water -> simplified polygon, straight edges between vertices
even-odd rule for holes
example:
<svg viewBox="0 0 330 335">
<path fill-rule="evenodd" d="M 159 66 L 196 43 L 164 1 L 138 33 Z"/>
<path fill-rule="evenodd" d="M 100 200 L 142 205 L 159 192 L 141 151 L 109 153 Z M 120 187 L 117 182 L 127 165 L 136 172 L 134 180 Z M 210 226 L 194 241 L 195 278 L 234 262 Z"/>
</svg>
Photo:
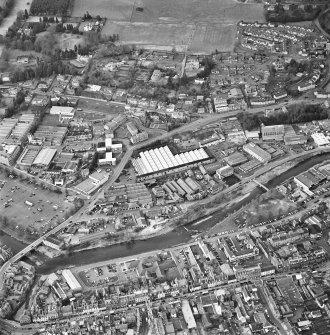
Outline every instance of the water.
<svg viewBox="0 0 330 335">
<path fill-rule="evenodd" d="M 48 260 L 45 264 L 38 268 L 38 272 L 44 274 L 53 272 L 60 268 L 66 267 L 72 265 L 83 265 L 101 261 L 114 259 L 120 257 L 133 256 L 140 253 L 163 249 L 183 243 L 188 242 L 191 238 L 190 234 L 182 228 L 177 229 L 164 235 L 152 238 L 145 241 L 136 241 L 130 246 L 123 244 L 101 248 L 88 250 Z M 234 205 L 228 210 L 220 210 L 212 215 L 209 219 L 202 222 L 199 225 L 193 226 L 193 222 L 186 227 L 194 229 L 206 230 L 213 226 L 224 218 L 230 213 L 236 211 L 243 206 L 259 195 L 263 193 L 262 189 L 258 187 L 252 191 L 250 195 Z M 321 163 L 326 160 L 330 160 L 330 153 L 315 156 L 290 169 L 267 183 L 267 187 L 272 188 L 276 187 L 286 180 L 307 170 L 317 164 Z M 8 247 L 13 247 L 13 251 L 16 252 L 23 249 L 24 245 L 11 238 L 8 235 L 0 236 L 0 241 L 6 239 Z"/>
</svg>

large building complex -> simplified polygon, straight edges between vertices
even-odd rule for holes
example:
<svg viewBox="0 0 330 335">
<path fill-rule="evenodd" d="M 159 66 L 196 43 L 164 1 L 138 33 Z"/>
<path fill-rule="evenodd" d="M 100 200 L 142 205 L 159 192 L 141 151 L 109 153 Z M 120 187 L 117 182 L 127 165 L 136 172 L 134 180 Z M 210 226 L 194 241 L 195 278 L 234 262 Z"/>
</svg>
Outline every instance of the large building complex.
<svg viewBox="0 0 330 335">
<path fill-rule="evenodd" d="M 262 125 L 261 127 L 262 139 L 265 140 L 271 140 L 282 141 L 284 136 L 284 127 L 283 125 L 279 125 L 267 126 Z"/>
<path fill-rule="evenodd" d="M 243 146 L 243 150 L 253 157 L 260 161 L 260 162 L 265 163 L 271 160 L 271 154 L 270 154 L 266 151 L 262 149 L 257 145 L 254 143 L 248 143 Z"/>
<path fill-rule="evenodd" d="M 174 155 L 167 146 L 157 148 L 142 152 L 140 152 L 139 157 L 135 159 L 133 159 L 132 163 L 135 168 L 139 180 L 142 180 L 150 178 L 160 177 L 160 176 L 185 170 L 192 166 L 196 166 L 203 162 L 209 162 L 213 161 L 213 158 L 209 156 L 207 152 L 202 148 L 197 149 Z"/>
</svg>

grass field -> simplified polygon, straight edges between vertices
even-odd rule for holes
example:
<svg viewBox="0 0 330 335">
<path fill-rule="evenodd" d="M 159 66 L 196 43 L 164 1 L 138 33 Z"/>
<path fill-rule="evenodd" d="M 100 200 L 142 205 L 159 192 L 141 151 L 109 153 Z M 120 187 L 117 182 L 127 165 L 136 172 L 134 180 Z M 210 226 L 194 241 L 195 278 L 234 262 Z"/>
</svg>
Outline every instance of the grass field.
<svg viewBox="0 0 330 335">
<path fill-rule="evenodd" d="M 100 15 L 108 18 L 102 32 L 106 35 L 119 34 L 120 39 L 123 43 L 140 45 L 146 48 L 163 49 L 170 50 L 175 46 L 178 51 L 186 51 L 208 53 L 217 49 L 221 51 L 232 51 L 234 46 L 237 22 L 243 19 L 247 21 L 265 21 L 263 5 L 254 3 L 240 3 L 233 0 L 209 0 L 205 1 L 179 0 L 97 0 L 93 2 L 85 0 L 75 0 L 72 16 L 81 16 L 87 11 L 93 15 Z M 143 8 L 143 12 L 137 11 L 137 7 Z"/>
<path fill-rule="evenodd" d="M 232 0 L 212 0 L 204 2 L 200 2 L 198 5 L 187 0 L 170 0 L 165 2 L 164 0 L 147 0 L 143 2 L 144 12 L 136 12 L 136 4 L 133 9 L 130 21 L 126 20 L 107 21 L 103 31 L 105 35 L 119 34 L 121 41 L 125 43 L 140 45 L 146 48 L 165 49 L 170 50 L 175 46 L 178 51 L 188 51 L 196 53 L 209 53 L 215 51 L 232 51 L 234 47 L 236 34 L 236 28 L 237 22 L 243 19 L 247 21 L 264 21 L 264 13 L 263 6 L 258 4 L 247 4 L 237 3 Z M 137 2 L 140 7 L 142 2 Z"/>
<path fill-rule="evenodd" d="M 134 0 L 98 0 L 94 1 L 84 0 L 74 0 L 74 4 L 73 9 L 71 16 L 74 17 L 82 16 L 87 11 L 93 16 L 100 15 L 101 17 L 105 17 L 111 20 L 130 20 L 134 4 Z"/>
<path fill-rule="evenodd" d="M 79 44 L 82 46 L 86 45 L 85 44 L 85 39 L 83 36 L 71 34 L 61 34 L 63 35 L 58 35 L 57 42 L 59 48 L 63 50 L 64 49 L 74 49 L 75 44 L 76 45 L 78 46 Z"/>
</svg>

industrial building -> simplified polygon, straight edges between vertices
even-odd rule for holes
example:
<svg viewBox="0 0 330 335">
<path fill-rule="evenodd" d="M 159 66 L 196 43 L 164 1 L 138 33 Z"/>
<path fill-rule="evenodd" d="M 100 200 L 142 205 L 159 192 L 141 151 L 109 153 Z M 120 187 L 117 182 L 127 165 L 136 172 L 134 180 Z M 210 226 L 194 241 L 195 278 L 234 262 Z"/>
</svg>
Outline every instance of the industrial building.
<svg viewBox="0 0 330 335">
<path fill-rule="evenodd" d="M 16 161 L 20 153 L 21 149 L 22 148 L 18 145 L 14 144 L 2 144 L 4 145 L 0 146 L 0 163 L 7 165 L 13 165 Z"/>
<path fill-rule="evenodd" d="M 25 147 L 25 148 L 17 161 L 17 167 L 21 169 L 26 169 L 32 166 L 33 163 L 39 153 L 42 147 L 38 146 L 29 145 Z"/>
<path fill-rule="evenodd" d="M 226 157 L 225 158 L 226 162 L 231 166 L 235 166 L 239 165 L 248 161 L 247 157 L 243 154 L 239 152 L 234 152 L 234 153 Z"/>
<path fill-rule="evenodd" d="M 300 134 L 297 134 L 293 135 L 285 135 L 284 137 L 284 141 L 285 145 L 299 145 L 306 144 L 307 142 L 307 136 Z"/>
<path fill-rule="evenodd" d="M 152 206 L 153 202 L 151 194 L 147 188 L 143 183 L 134 183 L 130 184 L 116 186 L 113 186 L 106 190 L 104 195 L 108 202 L 117 202 L 121 199 L 128 203 L 135 203 L 143 207 L 148 206 Z"/>
<path fill-rule="evenodd" d="M 262 149 L 257 145 L 256 144 L 251 142 L 251 143 L 246 144 L 243 146 L 243 150 L 253 157 L 260 161 L 260 162 L 265 163 L 271 160 L 271 154 L 270 154 L 266 151 Z"/>
<path fill-rule="evenodd" d="M 221 179 L 233 175 L 234 171 L 234 170 L 231 166 L 227 165 L 224 166 L 220 168 L 216 171 L 217 176 Z"/>
<path fill-rule="evenodd" d="M 33 162 L 33 166 L 34 165 L 42 167 L 48 167 L 51 162 L 56 154 L 57 152 L 57 150 L 53 148 L 52 148 L 44 147 L 46 148 L 42 148 L 36 157 Z"/>
<path fill-rule="evenodd" d="M 261 130 L 262 138 L 264 141 L 273 140 L 278 141 L 282 141 L 284 136 L 284 127 L 283 125 L 279 125 L 267 126 L 261 125 Z"/>
<path fill-rule="evenodd" d="M 30 132 L 35 121 L 35 118 L 33 114 L 23 114 L 17 119 L 11 118 L 7 118 L 3 119 L 0 123 L 0 144 L 4 143 L 9 144 L 18 144 L 20 145 L 27 140 L 29 132 Z"/>
<path fill-rule="evenodd" d="M 313 195 L 312 189 L 313 190 L 314 189 L 322 183 L 327 180 L 327 177 L 321 172 L 315 169 L 310 169 L 310 170 L 299 175 L 295 177 L 294 176 L 294 181 L 298 187 L 300 187 L 305 193 L 309 195 Z"/>
<path fill-rule="evenodd" d="M 65 280 L 72 291 L 76 292 L 82 290 L 82 288 L 80 284 L 76 278 L 71 271 L 72 270 L 66 269 L 65 268 L 62 272 L 62 275 Z"/>
<path fill-rule="evenodd" d="M 186 170 L 193 166 L 198 166 L 201 162 L 205 163 L 212 162 L 214 159 L 208 155 L 206 151 L 202 148 L 197 149 L 179 154 L 173 155 L 168 146 L 157 148 L 146 151 L 140 153 L 138 158 L 131 160 L 136 171 L 139 180 L 145 180 L 151 178 L 159 177 L 167 174 L 174 173 Z"/>
<path fill-rule="evenodd" d="M 315 133 L 311 135 L 311 136 L 317 146 L 325 146 L 330 144 L 329 137 L 324 135 L 323 133 Z"/>
<path fill-rule="evenodd" d="M 40 125 L 36 131 L 33 135 L 29 136 L 29 141 L 31 144 L 46 145 L 61 145 L 67 132 L 67 127 L 62 127 L 52 126 Z"/>
<path fill-rule="evenodd" d="M 79 193 L 86 195 L 90 195 L 106 182 L 108 180 L 109 176 L 107 172 L 101 170 L 93 173 L 85 180 L 79 184 L 74 187 Z"/>
</svg>

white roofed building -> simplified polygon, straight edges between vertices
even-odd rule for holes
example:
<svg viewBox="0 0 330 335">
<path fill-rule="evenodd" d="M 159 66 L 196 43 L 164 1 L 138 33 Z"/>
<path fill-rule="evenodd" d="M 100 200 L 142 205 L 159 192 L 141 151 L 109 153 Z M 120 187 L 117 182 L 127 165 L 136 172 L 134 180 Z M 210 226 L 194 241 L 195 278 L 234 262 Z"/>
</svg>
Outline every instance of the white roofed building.
<svg viewBox="0 0 330 335">
<path fill-rule="evenodd" d="M 71 271 L 72 270 L 66 269 L 65 268 L 62 272 L 62 275 L 65 280 L 72 291 L 76 292 L 77 291 L 81 291 L 82 289 L 81 285 L 80 284 L 76 278 Z"/>
<path fill-rule="evenodd" d="M 202 148 L 197 149 L 174 155 L 168 147 L 169 146 L 166 146 L 140 152 L 138 158 L 132 159 L 132 163 L 137 173 L 138 178 L 141 180 L 145 180 L 149 178 L 161 176 L 167 174 L 174 173 L 186 170 L 190 167 L 197 166 L 201 163 L 206 161 L 210 162 L 214 160 L 214 158 L 209 156 L 207 152 Z"/>
<path fill-rule="evenodd" d="M 42 166 L 46 167 L 50 164 L 57 152 L 57 150 L 52 148 L 49 148 L 45 147 L 47 148 L 42 148 L 36 157 L 33 162 L 33 165 Z"/>
</svg>

